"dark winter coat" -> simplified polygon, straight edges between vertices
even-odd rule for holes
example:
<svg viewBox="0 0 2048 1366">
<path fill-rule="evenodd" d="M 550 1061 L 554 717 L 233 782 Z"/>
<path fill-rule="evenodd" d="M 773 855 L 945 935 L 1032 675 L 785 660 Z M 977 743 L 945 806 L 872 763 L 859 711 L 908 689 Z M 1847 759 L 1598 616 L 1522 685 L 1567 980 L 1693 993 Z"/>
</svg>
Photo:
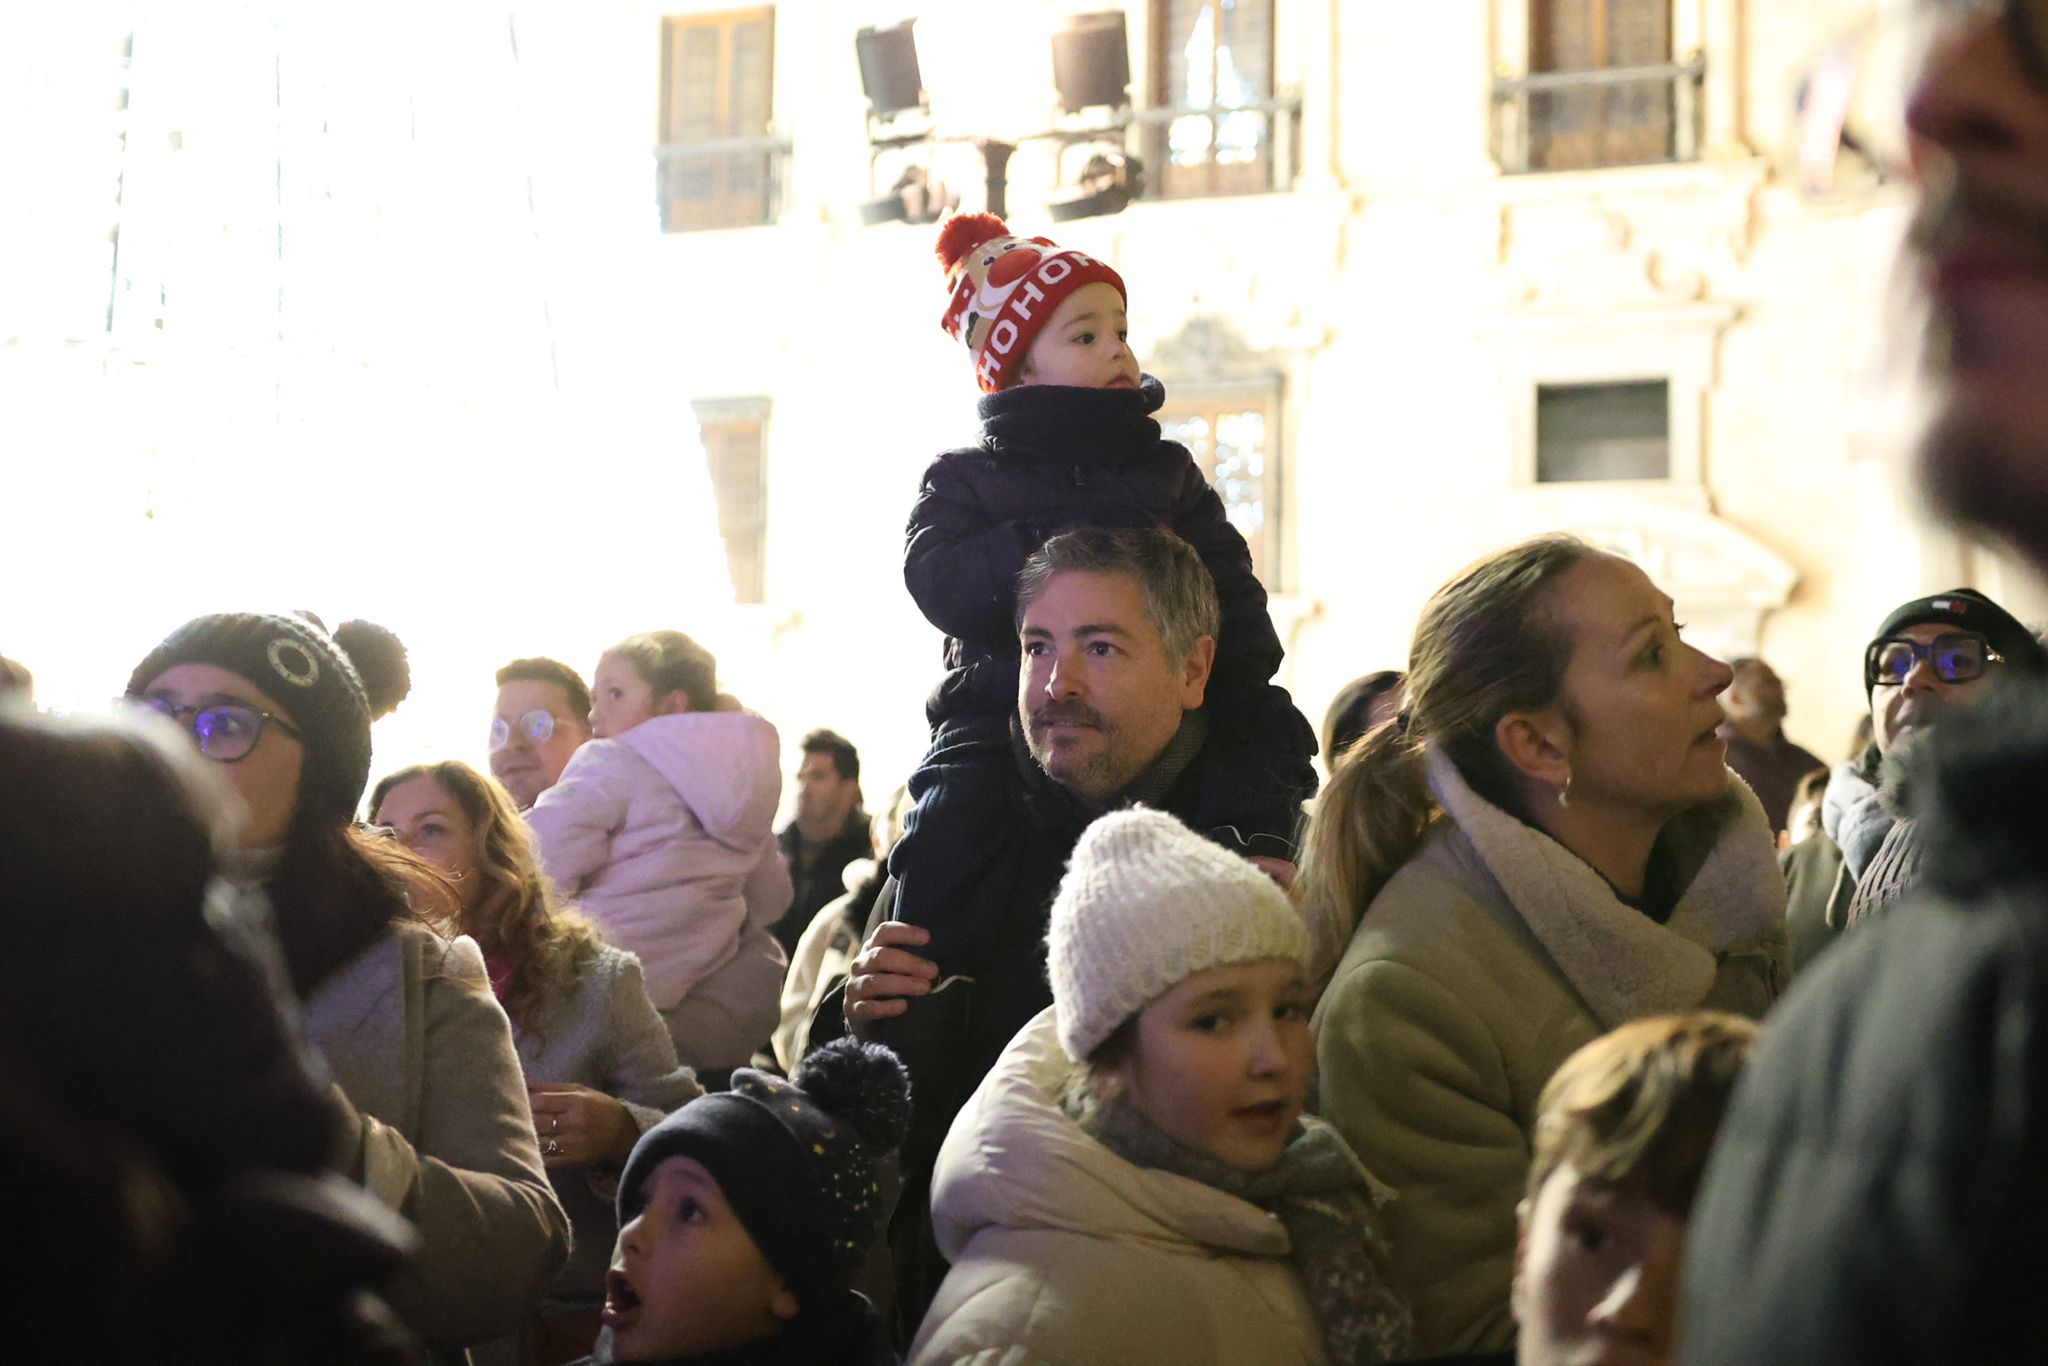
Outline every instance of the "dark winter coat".
<svg viewBox="0 0 2048 1366">
<path fill-rule="evenodd" d="M 843 870 L 855 860 L 871 858 L 874 853 L 868 813 L 856 807 L 839 831 L 820 846 L 808 867 L 804 864 L 801 834 L 794 820 L 778 834 L 779 846 L 795 888 L 792 905 L 772 930 L 786 952 L 793 953 L 799 939 L 821 908 L 845 894 Z"/>
<path fill-rule="evenodd" d="M 1737 1091 L 1691 1220 L 1686 1268 L 1683 1360 L 1691 1366 L 1831 1366 L 2048 1360 L 2048 1318 L 2039 1289 L 2048 1279 L 2048 1242 L 2040 1231 L 2048 1200 L 2048 842 L 2048 696 L 2036 692 L 1949 722 L 1916 782 L 1915 802 L 1928 833 L 1922 887 L 1887 917 L 1849 937 L 1786 997 Z"/>
<path fill-rule="evenodd" d="M 1249 549 L 1185 447 L 1163 439 L 1153 415 L 1164 402 L 1164 387 L 1148 376 L 1137 391 L 1025 385 L 983 397 L 981 443 L 942 454 L 927 470 L 906 531 L 905 583 L 926 617 L 948 636 L 944 658 L 949 671 L 927 708 L 935 728 L 954 718 L 1004 717 L 1015 709 L 1019 661 L 1013 583 L 1026 558 L 1056 533 L 1084 526 L 1161 526 L 1192 544 L 1215 581 L 1223 622 L 1207 701 L 1218 744 L 1240 751 L 1240 790 L 1218 793 L 1220 806 L 1204 824 L 1237 826 L 1248 843 L 1263 834 L 1281 845 L 1249 850 L 1291 858 L 1300 801 L 1314 792 L 1315 736 L 1284 690 L 1270 685 L 1285 653 L 1266 610 L 1266 593 L 1253 571 Z"/>
</svg>

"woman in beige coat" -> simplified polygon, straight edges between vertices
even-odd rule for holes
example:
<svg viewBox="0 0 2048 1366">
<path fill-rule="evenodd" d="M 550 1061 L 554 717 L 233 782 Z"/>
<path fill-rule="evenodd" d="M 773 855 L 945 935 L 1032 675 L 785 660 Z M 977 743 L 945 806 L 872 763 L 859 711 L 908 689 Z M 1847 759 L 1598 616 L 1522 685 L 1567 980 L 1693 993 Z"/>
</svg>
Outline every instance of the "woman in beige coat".
<svg viewBox="0 0 2048 1366">
<path fill-rule="evenodd" d="M 200 617 L 177 629 L 138 666 L 128 685 L 130 698 L 181 725 L 237 792 L 249 815 L 241 832 L 240 879 L 263 887 L 273 905 L 285 968 L 304 1005 L 307 1034 L 334 1076 L 345 1119 L 336 1139 L 336 1166 L 417 1227 L 420 1247 L 390 1297 L 395 1308 L 443 1359 L 460 1359 L 467 1345 L 504 1335 L 520 1325 L 567 1255 L 569 1223 L 545 1176 L 507 1016 L 493 998 L 477 944 L 433 930 L 423 916 L 452 916 L 447 880 L 401 846 L 351 826 L 369 773 L 371 700 L 344 650 L 321 628 L 303 618 L 244 613 Z"/>
<path fill-rule="evenodd" d="M 1402 715 L 1372 730 L 1318 802 L 1302 871 L 1303 896 L 1325 970 L 1336 968 L 1315 1015 L 1323 1113 L 1397 1195 L 1385 1216 L 1397 1283 L 1413 1305 L 1420 1353 L 1503 1350 L 1515 1339 L 1509 1303 L 1516 1225 L 1538 1096 L 1553 1070 L 1578 1046 L 1632 1018 L 1711 1007 L 1759 1017 L 1780 989 L 1784 892 L 1769 827 L 1754 796 L 1726 770 L 1718 700 L 1731 671 L 1681 640 L 1670 602 L 1633 564 L 1567 537 L 1548 537 L 1504 551 L 1468 569 L 1429 601 L 1416 631 Z"/>
<path fill-rule="evenodd" d="M 912 1363 L 1114 1363 L 1118 1366 L 1306 1366 L 1406 1359 L 1408 1315 L 1388 1285 L 1374 1221 L 1377 1188 L 1331 1128 L 1301 1114 L 1311 1069 L 1306 930 L 1283 894 L 1257 869 L 1159 812 L 1138 810 L 1102 816 L 1080 839 L 1051 913 L 1050 955 L 1055 1004 L 1018 1035 L 955 1121 L 938 1159 L 931 1200 L 938 1246 L 954 1263 L 913 1344 Z"/>
</svg>

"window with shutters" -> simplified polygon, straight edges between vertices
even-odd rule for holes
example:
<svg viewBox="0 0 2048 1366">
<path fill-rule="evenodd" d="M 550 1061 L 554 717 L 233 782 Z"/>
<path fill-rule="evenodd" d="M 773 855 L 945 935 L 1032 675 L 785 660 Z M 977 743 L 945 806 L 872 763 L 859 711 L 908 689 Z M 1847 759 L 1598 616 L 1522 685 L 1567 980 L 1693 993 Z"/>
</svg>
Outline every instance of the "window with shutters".
<svg viewBox="0 0 2048 1366">
<path fill-rule="evenodd" d="M 1673 0 L 1526 0 L 1526 73 L 1495 82 L 1495 99 L 1500 119 L 1497 131 L 1502 168 L 1512 171 L 1566 171 L 1691 159 L 1697 155 L 1699 104 L 1705 62 L 1697 55 L 1682 63 L 1674 57 Z"/>
<path fill-rule="evenodd" d="M 771 131 L 774 10 L 760 9 L 664 18 L 658 192 L 665 231 L 762 225 L 773 221 L 777 206 L 785 145 Z"/>
<path fill-rule="evenodd" d="M 1279 565 L 1279 474 L 1276 446 L 1279 411 L 1277 386 L 1263 384 L 1196 389 L 1171 397 L 1157 415 L 1164 436 L 1186 447 L 1223 502 L 1228 519 L 1250 546 L 1254 570 L 1270 590 Z"/>
<path fill-rule="evenodd" d="M 747 604 L 765 601 L 766 494 L 765 473 L 765 433 L 770 406 L 768 399 L 705 400 L 694 404 L 716 503 L 718 528 L 725 546 L 735 603 Z"/>
<path fill-rule="evenodd" d="M 1153 0 L 1151 11 L 1153 102 L 1172 116 L 1151 134 L 1147 167 L 1153 168 L 1154 192 L 1163 197 L 1191 197 L 1251 193 L 1273 188 L 1282 169 L 1274 147 L 1276 130 L 1272 0 Z"/>
</svg>

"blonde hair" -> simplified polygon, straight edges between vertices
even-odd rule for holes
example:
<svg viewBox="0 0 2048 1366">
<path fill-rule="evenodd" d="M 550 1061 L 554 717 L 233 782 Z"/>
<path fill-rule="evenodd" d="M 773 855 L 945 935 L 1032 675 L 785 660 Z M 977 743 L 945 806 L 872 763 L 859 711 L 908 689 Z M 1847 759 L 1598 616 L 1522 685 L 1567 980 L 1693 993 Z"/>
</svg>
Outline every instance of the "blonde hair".
<svg viewBox="0 0 2048 1366">
<path fill-rule="evenodd" d="M 1527 1193 L 1531 1202 L 1551 1174 L 1567 1164 L 1583 1177 L 1614 1186 L 1641 1175 L 1649 1198 L 1677 1218 L 1687 1218 L 1732 1091 L 1759 1031 L 1753 1021 L 1721 1012 L 1700 1011 L 1682 1015 L 1654 1017 L 1629 1023 L 1581 1047 L 1560 1066 L 1540 1095 Z"/>
<path fill-rule="evenodd" d="M 1439 589 L 1424 607 L 1412 642 L 1401 714 L 1371 729 L 1348 749 L 1319 798 L 1305 836 L 1300 872 L 1303 913 L 1312 931 L 1314 978 L 1322 981 L 1334 967 L 1367 907 L 1396 871 L 1415 853 L 1439 810 L 1424 781 L 1423 757 L 1430 747 L 1446 754 L 1475 793 L 1508 811 L 1520 811 L 1519 780 L 1494 737 L 1502 716 L 1557 705 L 1574 643 L 1549 608 L 1552 587 L 1567 571 L 1602 552 L 1573 536 L 1551 535 L 1527 541 L 1476 562 Z"/>
<path fill-rule="evenodd" d="M 374 817 L 393 788 L 420 777 L 433 781 L 461 807 L 474 832 L 472 852 L 483 885 L 474 907 L 454 911 L 454 927 L 474 939 L 485 954 L 510 966 L 500 998 L 506 1012 L 523 1030 L 533 1028 L 546 1009 L 570 989 L 580 971 L 596 958 L 601 939 L 595 927 L 583 916 L 559 904 L 555 890 L 542 869 L 531 835 L 506 792 L 495 782 L 459 760 L 404 768 L 383 778 L 374 789 L 370 806 Z"/>
</svg>

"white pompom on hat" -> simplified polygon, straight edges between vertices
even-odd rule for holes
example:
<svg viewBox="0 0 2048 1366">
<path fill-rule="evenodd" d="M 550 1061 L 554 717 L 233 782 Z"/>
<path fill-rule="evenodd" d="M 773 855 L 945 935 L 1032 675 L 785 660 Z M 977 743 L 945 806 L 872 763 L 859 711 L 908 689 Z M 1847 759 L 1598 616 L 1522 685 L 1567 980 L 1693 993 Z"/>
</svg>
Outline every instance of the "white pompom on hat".
<svg viewBox="0 0 2048 1366">
<path fill-rule="evenodd" d="M 1171 815 L 1136 807 L 1104 815 L 1089 826 L 1078 841 L 1051 909 L 1048 941 L 1050 974 L 1061 1042 L 1070 1057 L 1084 1061 L 1119 1025 L 1190 975 L 1207 969 L 1268 959 L 1289 959 L 1307 966 L 1310 946 L 1305 923 L 1279 887 L 1254 864 L 1199 836 Z"/>
</svg>

